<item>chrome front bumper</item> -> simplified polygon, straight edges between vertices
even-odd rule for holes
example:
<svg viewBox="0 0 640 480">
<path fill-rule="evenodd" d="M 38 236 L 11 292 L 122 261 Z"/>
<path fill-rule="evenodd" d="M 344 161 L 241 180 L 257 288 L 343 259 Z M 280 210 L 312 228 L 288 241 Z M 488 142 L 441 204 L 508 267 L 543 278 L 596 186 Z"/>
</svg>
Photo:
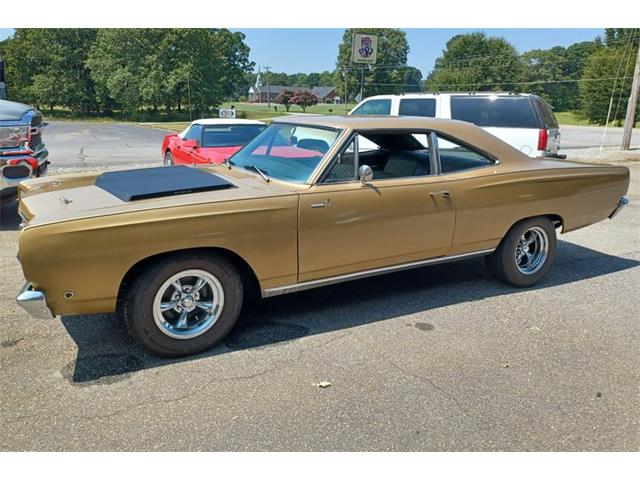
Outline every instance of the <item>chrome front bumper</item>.
<svg viewBox="0 0 640 480">
<path fill-rule="evenodd" d="M 46 302 L 46 298 L 44 292 L 34 289 L 30 283 L 26 283 L 16 298 L 17 304 L 33 317 L 44 319 L 53 319 L 55 317 Z"/>
<path fill-rule="evenodd" d="M 610 214 L 609 219 L 613 219 L 625 206 L 629 204 L 629 200 L 627 196 L 622 196 L 619 201 L 618 204 L 612 213 Z"/>
</svg>

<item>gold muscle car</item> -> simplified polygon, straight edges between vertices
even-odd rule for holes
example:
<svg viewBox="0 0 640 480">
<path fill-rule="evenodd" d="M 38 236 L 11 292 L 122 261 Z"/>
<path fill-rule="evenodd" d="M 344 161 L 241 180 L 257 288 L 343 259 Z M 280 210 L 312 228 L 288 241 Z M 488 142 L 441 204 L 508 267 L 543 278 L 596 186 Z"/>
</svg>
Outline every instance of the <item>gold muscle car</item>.
<svg viewBox="0 0 640 480">
<path fill-rule="evenodd" d="M 23 219 L 19 240 L 19 257 L 27 282 L 17 302 L 34 316 L 46 318 L 62 315 L 120 311 L 134 338 L 149 351 L 162 356 L 182 356 L 205 350 L 223 339 L 233 326 L 250 291 L 268 297 L 404 269 L 481 256 L 498 279 L 519 287 L 532 286 L 550 270 L 556 251 L 556 230 L 571 231 L 615 216 L 628 201 L 629 169 L 618 166 L 598 166 L 531 158 L 474 125 L 457 121 L 409 117 L 310 116 L 278 120 L 222 164 L 198 168 L 179 166 L 32 179 L 21 183 L 19 211 Z"/>
</svg>

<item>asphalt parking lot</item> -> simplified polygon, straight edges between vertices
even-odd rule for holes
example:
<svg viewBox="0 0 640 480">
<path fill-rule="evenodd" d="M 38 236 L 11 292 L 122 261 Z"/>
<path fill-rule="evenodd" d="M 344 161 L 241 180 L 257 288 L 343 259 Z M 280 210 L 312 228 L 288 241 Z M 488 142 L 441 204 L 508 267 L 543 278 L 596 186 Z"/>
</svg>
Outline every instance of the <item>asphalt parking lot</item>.
<svg viewBox="0 0 640 480">
<path fill-rule="evenodd" d="M 46 130 L 46 140 L 50 153 L 51 169 L 88 168 L 162 163 L 160 148 L 162 140 L 168 131 L 134 124 L 63 121 L 51 121 Z M 561 126 L 562 137 L 561 146 L 563 150 L 599 147 L 603 137 L 603 127 Z M 620 146 L 622 139 L 622 128 L 609 128 L 604 139 L 604 146 L 613 147 Z M 639 134 L 637 128 L 632 135 L 632 145 L 640 148 Z"/>
<path fill-rule="evenodd" d="M 632 172 L 631 203 L 617 218 L 560 237 L 556 264 L 545 280 L 533 289 L 520 290 L 494 282 L 480 259 L 432 267 L 268 299 L 242 319 L 225 343 L 198 357 L 164 361 L 145 354 L 130 340 L 118 318 L 112 315 L 68 316 L 49 321 L 30 318 L 13 300 L 24 280 L 16 257 L 18 220 L 15 203 L 2 206 L 0 224 L 1 285 L 0 298 L 0 450 L 519 450 L 638 450 L 640 446 L 640 296 L 640 162 L 627 163 Z M 328 388 L 318 388 L 319 382 L 331 382 Z"/>
</svg>

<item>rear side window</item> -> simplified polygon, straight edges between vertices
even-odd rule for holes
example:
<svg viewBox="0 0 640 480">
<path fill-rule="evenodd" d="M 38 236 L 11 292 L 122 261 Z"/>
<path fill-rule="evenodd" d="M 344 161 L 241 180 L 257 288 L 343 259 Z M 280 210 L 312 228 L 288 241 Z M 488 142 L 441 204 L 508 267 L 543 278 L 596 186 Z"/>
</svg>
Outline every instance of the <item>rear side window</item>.
<svg viewBox="0 0 640 480">
<path fill-rule="evenodd" d="M 451 115 L 453 119 L 469 122 L 482 127 L 530 128 L 541 128 L 532 104 L 528 97 L 466 96 L 451 96 Z"/>
<path fill-rule="evenodd" d="M 435 117 L 436 105 L 436 99 L 400 99 L 399 115 L 429 117 Z"/>
<path fill-rule="evenodd" d="M 546 101 L 539 97 L 534 99 L 540 116 L 545 124 L 545 127 L 553 129 L 558 128 L 558 124 L 552 109 L 550 105 Z"/>
<path fill-rule="evenodd" d="M 391 105 L 391 99 L 373 99 L 365 102 L 352 113 L 354 115 L 390 115 Z"/>
<path fill-rule="evenodd" d="M 493 160 L 469 147 L 454 140 L 438 136 L 438 148 L 442 173 L 446 174 L 482 167 L 493 164 Z"/>
</svg>

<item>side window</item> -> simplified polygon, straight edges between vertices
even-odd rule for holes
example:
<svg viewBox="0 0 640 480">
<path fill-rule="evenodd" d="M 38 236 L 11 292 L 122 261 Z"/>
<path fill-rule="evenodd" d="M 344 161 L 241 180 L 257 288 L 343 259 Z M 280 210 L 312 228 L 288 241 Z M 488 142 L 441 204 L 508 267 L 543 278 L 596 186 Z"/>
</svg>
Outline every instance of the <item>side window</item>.
<svg viewBox="0 0 640 480">
<path fill-rule="evenodd" d="M 442 173 L 454 173 L 460 171 L 491 165 L 495 162 L 486 156 L 466 146 L 460 144 L 455 141 L 438 136 L 438 148 Z"/>
<path fill-rule="evenodd" d="M 538 120 L 528 97 L 518 96 L 500 96 L 496 95 L 488 96 L 451 96 L 451 118 L 469 122 L 482 127 L 527 128 L 540 128 Z"/>
<path fill-rule="evenodd" d="M 195 124 L 197 125 L 192 125 L 187 131 L 184 137 L 183 136 L 183 140 L 197 140 L 199 144 L 201 142 L 203 127 L 202 125 Z"/>
<path fill-rule="evenodd" d="M 353 115 L 390 115 L 391 107 L 391 99 L 372 99 L 374 100 L 369 100 L 360 105 L 357 109 L 352 112 Z"/>
<path fill-rule="evenodd" d="M 374 180 L 396 179 L 401 178 L 425 176 L 431 174 L 431 159 L 428 144 L 427 134 L 413 131 L 403 131 L 387 132 L 365 131 L 359 133 L 357 163 L 354 157 L 354 140 L 349 142 L 338 157 L 334 159 L 322 183 L 329 183 L 353 181 L 357 180 L 357 168 L 362 165 L 368 165 L 372 170 Z"/>
<path fill-rule="evenodd" d="M 435 117 L 436 105 L 436 100 L 434 99 L 406 98 L 408 99 L 400 99 L 399 115 L 429 117 Z"/>
<path fill-rule="evenodd" d="M 325 178 L 323 183 L 330 183 L 350 181 L 356 180 L 356 170 L 354 150 L 355 150 L 355 141 L 351 140 L 334 161 L 333 165 L 330 168 Z"/>
</svg>

